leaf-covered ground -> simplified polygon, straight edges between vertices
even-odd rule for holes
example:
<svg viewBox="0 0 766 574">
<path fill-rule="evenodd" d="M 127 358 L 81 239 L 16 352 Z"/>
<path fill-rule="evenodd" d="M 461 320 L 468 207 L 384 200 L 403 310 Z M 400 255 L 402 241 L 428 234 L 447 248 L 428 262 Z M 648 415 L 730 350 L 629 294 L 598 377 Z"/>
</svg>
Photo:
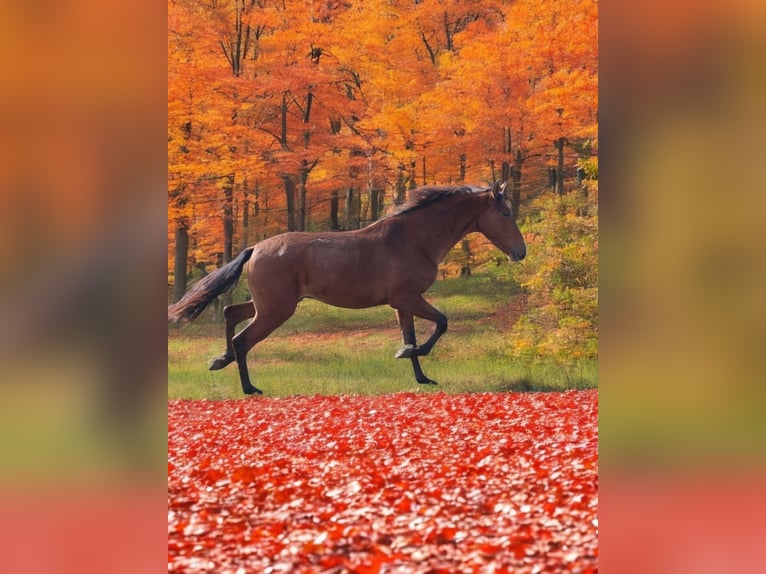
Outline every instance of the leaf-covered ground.
<svg viewBox="0 0 766 574">
<path fill-rule="evenodd" d="M 168 568 L 174 572 L 476 572 L 595 572 L 598 568 L 597 390 L 556 393 L 398 394 L 383 396 L 325 396 L 216 401 L 169 401 L 168 410 Z"/>
</svg>

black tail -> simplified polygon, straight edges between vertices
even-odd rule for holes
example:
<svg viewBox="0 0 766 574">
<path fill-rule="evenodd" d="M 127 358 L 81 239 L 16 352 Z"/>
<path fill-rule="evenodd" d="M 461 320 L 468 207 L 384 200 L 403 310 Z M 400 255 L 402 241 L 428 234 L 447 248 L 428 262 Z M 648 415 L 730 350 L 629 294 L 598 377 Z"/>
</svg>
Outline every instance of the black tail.
<svg viewBox="0 0 766 574">
<path fill-rule="evenodd" d="M 239 254 L 237 258 L 196 282 L 188 292 L 177 302 L 168 307 L 168 321 L 177 324 L 183 324 L 196 318 L 207 306 L 212 300 L 232 287 L 238 280 L 245 264 L 252 254 L 254 247 L 248 247 Z"/>
</svg>

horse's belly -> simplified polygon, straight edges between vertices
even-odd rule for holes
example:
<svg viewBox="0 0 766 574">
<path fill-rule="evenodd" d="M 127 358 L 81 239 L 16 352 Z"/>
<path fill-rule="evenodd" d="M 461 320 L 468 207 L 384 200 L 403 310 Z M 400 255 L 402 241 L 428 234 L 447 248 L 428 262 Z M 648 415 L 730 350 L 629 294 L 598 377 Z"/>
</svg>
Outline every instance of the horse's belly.
<svg viewBox="0 0 766 574">
<path fill-rule="evenodd" d="M 373 264 L 368 261 L 351 261 L 347 258 L 333 260 L 327 259 L 313 261 L 303 279 L 302 284 L 302 296 L 313 298 L 334 306 L 348 308 L 364 308 L 384 304 L 388 301 L 385 283 Z"/>
<path fill-rule="evenodd" d="M 368 289 L 360 283 L 356 283 L 353 279 L 347 279 L 342 285 L 340 281 L 333 281 L 331 285 L 322 283 L 315 283 L 311 285 L 306 285 L 301 294 L 302 296 L 318 300 L 333 306 L 347 308 L 364 308 L 376 306 L 387 303 L 387 298 L 384 292 L 379 292 L 375 289 Z"/>
<path fill-rule="evenodd" d="M 315 299 L 322 301 L 322 302 L 332 306 L 350 309 L 362 309 L 382 305 L 386 303 L 386 299 L 378 299 L 362 298 L 358 299 L 348 298 L 340 298 L 328 297 L 318 298 Z"/>
</svg>

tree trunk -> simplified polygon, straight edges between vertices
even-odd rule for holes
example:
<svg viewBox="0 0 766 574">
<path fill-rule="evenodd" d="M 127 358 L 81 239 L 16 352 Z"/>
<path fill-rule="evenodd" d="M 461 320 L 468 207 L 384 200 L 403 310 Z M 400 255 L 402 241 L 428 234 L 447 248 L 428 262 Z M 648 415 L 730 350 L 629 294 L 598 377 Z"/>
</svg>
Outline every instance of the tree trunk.
<svg viewBox="0 0 766 574">
<path fill-rule="evenodd" d="M 174 282 L 173 301 L 177 303 L 185 293 L 187 285 L 187 265 L 189 246 L 188 224 L 186 219 L 176 221 L 175 238 L 174 275 Z"/>
<path fill-rule="evenodd" d="M 336 231 L 340 229 L 339 219 L 338 218 L 339 202 L 338 189 L 333 189 L 331 194 L 330 209 L 330 226 L 331 230 Z"/>
<path fill-rule="evenodd" d="M 305 111 L 303 119 L 304 129 L 304 147 L 308 148 L 310 140 L 311 132 L 308 128 L 309 123 L 313 99 L 313 94 L 309 88 L 306 100 L 306 104 Z"/>
<path fill-rule="evenodd" d="M 505 154 L 510 154 L 512 148 L 511 131 L 511 127 L 504 127 L 503 130 L 504 135 L 504 139 L 503 150 Z"/>
<path fill-rule="evenodd" d="M 376 221 L 379 217 L 379 190 L 374 187 L 371 187 L 369 193 L 370 215 L 371 221 Z"/>
<path fill-rule="evenodd" d="M 396 193 L 394 201 L 395 205 L 400 205 L 405 202 L 406 192 L 405 179 L 404 174 L 405 168 L 402 164 L 399 169 L 398 179 L 396 185 Z"/>
<path fill-rule="evenodd" d="M 349 186 L 346 193 L 345 204 L 345 219 L 346 223 L 345 225 L 346 229 L 352 229 L 358 227 L 358 225 L 355 221 L 355 208 L 354 210 L 355 202 L 355 196 L 354 187 Z"/>
<path fill-rule="evenodd" d="M 223 248 L 223 260 L 222 264 L 226 264 L 233 260 L 234 211 L 233 208 L 233 195 L 235 179 L 234 174 L 229 174 L 226 179 L 226 182 L 223 188 L 224 195 L 223 218 L 224 243 Z M 232 294 L 230 290 L 221 296 L 221 307 L 232 304 Z M 219 319 L 223 318 L 222 311 L 216 313 Z"/>
<path fill-rule="evenodd" d="M 558 162 L 556 172 L 555 192 L 559 195 L 563 195 L 564 167 L 564 147 L 566 140 L 563 136 L 556 140 L 554 144 L 558 152 Z"/>
<path fill-rule="evenodd" d="M 282 176 L 284 184 L 285 195 L 286 199 L 287 219 L 287 225 L 288 231 L 295 231 L 295 210 L 294 206 L 295 184 L 289 175 Z"/>
<path fill-rule="evenodd" d="M 246 178 L 242 185 L 243 193 L 242 216 L 242 249 L 246 248 L 249 244 L 249 212 L 250 208 L 247 179 Z"/>
<path fill-rule="evenodd" d="M 464 238 L 461 243 L 461 249 L 462 259 L 461 270 L 460 275 L 466 277 L 470 277 L 472 272 L 471 271 L 471 255 L 470 244 L 468 239 Z"/>
<path fill-rule="evenodd" d="M 306 228 L 306 198 L 307 192 L 306 185 L 309 173 L 316 164 L 309 166 L 308 162 L 305 158 L 301 163 L 300 184 L 298 192 L 298 204 L 296 229 L 303 232 Z M 307 94 L 303 118 L 304 132 L 304 148 L 308 149 L 311 135 L 311 131 L 309 128 L 313 98 L 313 94 L 310 87 Z M 319 56 L 317 54 L 317 62 Z"/>
<path fill-rule="evenodd" d="M 289 92 L 284 92 L 281 107 L 281 121 L 280 144 L 283 149 L 287 149 L 287 131 L 288 95 Z"/>
<path fill-rule="evenodd" d="M 296 231 L 305 231 L 306 215 L 306 186 L 309 170 L 306 160 L 303 160 L 302 165 L 298 198 L 298 203 L 296 227 Z"/>
<path fill-rule="evenodd" d="M 223 213 L 223 229 L 224 233 L 223 254 L 223 264 L 229 263 L 233 258 L 233 235 L 234 231 L 233 210 L 233 191 L 235 178 L 233 174 L 229 174 L 226 178 L 226 182 L 223 187 L 224 198 Z"/>
</svg>

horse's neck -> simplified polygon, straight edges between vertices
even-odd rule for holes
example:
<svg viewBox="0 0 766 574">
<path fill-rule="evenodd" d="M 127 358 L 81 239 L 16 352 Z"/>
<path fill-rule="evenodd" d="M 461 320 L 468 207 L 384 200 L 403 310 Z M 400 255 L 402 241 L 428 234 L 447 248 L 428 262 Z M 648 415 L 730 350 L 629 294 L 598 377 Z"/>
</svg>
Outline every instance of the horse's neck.
<svg viewBox="0 0 766 574">
<path fill-rule="evenodd" d="M 478 194 L 470 194 L 438 204 L 438 208 L 422 212 L 423 220 L 417 224 L 425 233 L 427 240 L 433 251 L 434 259 L 439 262 L 455 244 L 469 233 L 477 230 L 477 220 L 484 208 L 482 202 L 483 198 Z"/>
</svg>

